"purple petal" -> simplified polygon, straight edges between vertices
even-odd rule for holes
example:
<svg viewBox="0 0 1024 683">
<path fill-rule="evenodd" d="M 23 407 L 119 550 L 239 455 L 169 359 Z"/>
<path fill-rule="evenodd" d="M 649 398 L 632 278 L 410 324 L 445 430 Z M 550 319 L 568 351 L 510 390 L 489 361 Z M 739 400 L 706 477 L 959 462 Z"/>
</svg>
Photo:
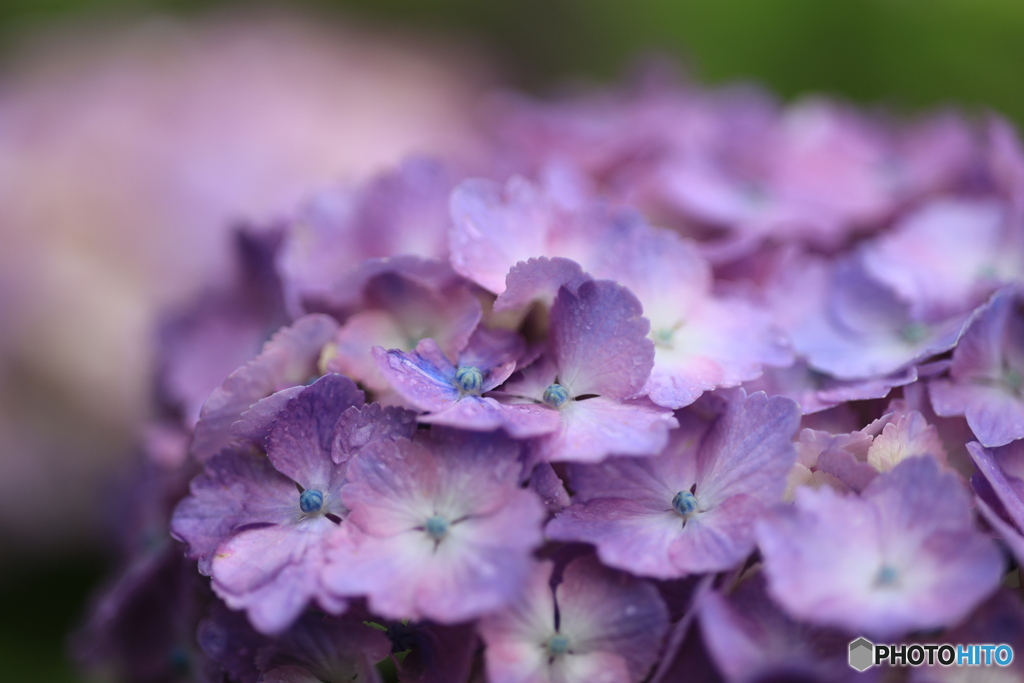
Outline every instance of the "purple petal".
<svg viewBox="0 0 1024 683">
<path fill-rule="evenodd" d="M 654 360 L 654 344 L 647 337 L 650 327 L 639 302 L 628 290 L 610 281 L 589 281 L 580 285 L 576 294 L 567 288 L 561 289 L 551 310 L 550 347 L 559 372 L 559 383 L 569 389 L 571 396 L 594 394 L 617 399 L 630 398 L 640 392 L 650 373 Z"/>
<path fill-rule="evenodd" d="M 460 399 L 461 395 L 455 384 L 456 367 L 444 354 L 432 339 L 425 339 L 418 344 L 415 352 L 407 353 L 397 350 L 388 350 L 378 347 L 373 350 L 373 356 L 378 368 L 390 386 L 412 405 L 421 410 L 430 411 L 441 411 Z"/>
<path fill-rule="evenodd" d="M 676 578 L 682 574 L 672 560 L 669 549 L 682 532 L 683 520 L 671 506 L 673 493 L 666 493 L 662 500 L 662 509 L 654 510 L 641 502 L 624 498 L 601 498 L 575 504 L 562 510 L 546 527 L 546 535 L 553 540 L 588 542 L 596 546 L 602 562 L 610 566 L 625 569 L 638 575 L 664 579 Z"/>
<path fill-rule="evenodd" d="M 244 411 L 261 399 L 285 388 L 304 384 L 309 377 L 320 375 L 317 366 L 322 350 L 337 330 L 337 325 L 332 318 L 321 315 L 310 315 L 297 320 L 293 325 L 278 332 L 265 345 L 259 356 L 231 374 L 220 387 L 213 392 L 204 404 L 195 428 L 192 451 L 199 460 L 207 459 L 232 442 L 230 427 Z"/>
<path fill-rule="evenodd" d="M 521 178 L 514 177 L 504 187 L 490 180 L 464 180 L 453 192 L 451 198 L 451 215 L 453 226 L 450 233 L 451 263 L 456 271 L 490 291 L 500 295 L 505 289 L 505 277 L 512 266 L 531 257 L 547 255 L 547 234 L 553 208 L 540 189 Z"/>
<path fill-rule="evenodd" d="M 380 174 L 356 190 L 346 189 L 328 191 L 315 196 L 289 230 L 287 239 L 277 262 L 292 310 L 301 310 L 305 300 L 329 296 L 366 259 L 395 256 L 403 254 L 427 258 L 443 258 L 447 250 L 447 200 L 452 184 L 449 171 L 436 162 L 425 159 L 409 159 L 395 170 Z"/>
<path fill-rule="evenodd" d="M 626 660 L 631 681 L 641 681 L 653 666 L 668 628 L 668 612 L 657 591 L 652 584 L 603 567 L 593 557 L 583 557 L 572 561 L 564 570 L 562 582 L 555 589 L 560 618 L 559 631 L 567 636 L 574 650 L 583 653 L 601 652 L 616 655 Z"/>
<path fill-rule="evenodd" d="M 724 415 L 719 418 L 701 445 L 698 457 L 696 483 L 698 496 L 704 506 L 712 506 L 729 496 L 742 493 L 751 495 L 764 502 L 773 502 L 780 499 L 784 488 L 785 477 L 793 465 L 796 456 L 792 441 L 800 422 L 799 409 L 793 401 L 780 397 L 768 398 L 763 392 L 746 397 L 740 392 L 734 400 L 730 401 Z"/>
<path fill-rule="evenodd" d="M 386 440 L 393 441 L 399 438 L 411 438 L 416 430 L 415 414 L 398 407 L 384 407 L 376 403 L 360 406 L 348 407 L 337 420 L 331 454 L 332 460 L 337 464 L 345 463 L 373 442 Z"/>
<path fill-rule="evenodd" d="M 330 591 L 340 595 L 368 595 L 372 610 L 390 618 L 431 619 L 445 623 L 455 623 L 476 617 L 505 605 L 517 596 L 525 580 L 531 563 L 530 550 L 541 542 L 540 524 L 544 511 L 534 494 L 516 490 L 500 508 L 488 514 L 473 517 L 452 525 L 449 534 L 438 544 L 421 529 L 411 529 L 386 536 L 372 536 L 351 525 L 345 542 L 335 546 L 324 580 Z"/>
<path fill-rule="evenodd" d="M 490 397 L 466 396 L 436 412 L 420 417 L 420 422 L 477 431 L 492 431 L 503 427 L 514 438 L 529 438 L 549 434 L 559 429 L 562 421 L 558 411 L 543 405 L 527 403 L 501 403 Z"/>
<path fill-rule="evenodd" d="M 868 245 L 865 250 L 864 263 L 868 272 L 879 281 L 891 287 L 902 299 L 911 303 L 913 314 L 921 316 L 938 312 L 948 314 L 970 309 L 982 302 L 994 286 L 1006 218 L 1003 207 L 995 201 L 938 199 L 927 204 L 908 216 L 890 232 Z"/>
<path fill-rule="evenodd" d="M 988 449 L 975 442 L 968 443 L 967 447 L 971 457 L 1014 523 L 1020 528 L 1024 530 L 1024 482 L 1020 477 L 1020 472 L 1007 471 L 1006 465 L 1024 463 L 1024 442 L 1018 441 L 997 449 Z"/>
<path fill-rule="evenodd" d="M 827 681 L 864 680 L 848 666 L 848 645 L 851 638 L 841 632 L 816 629 L 792 620 L 767 597 L 762 574 L 757 574 L 744 581 L 729 598 L 712 590 L 700 602 L 701 633 L 715 664 L 729 682 L 769 679 Z"/>
<path fill-rule="evenodd" d="M 1020 293 L 1012 288 L 996 294 L 987 305 L 976 312 L 953 354 L 949 380 L 933 380 L 929 385 L 932 405 L 939 416 L 965 415 L 972 430 L 984 446 L 1000 446 L 1024 436 L 1024 400 L 1021 396 L 1021 385 L 1024 380 L 1024 345 L 1020 341 L 1024 326 L 1024 316 L 1019 315 Z"/>
<path fill-rule="evenodd" d="M 304 390 L 306 386 L 295 386 L 284 389 L 258 401 L 240 415 L 238 420 L 231 425 L 230 434 L 239 443 L 263 444 L 270 431 L 271 426 L 287 403 Z"/>
<path fill-rule="evenodd" d="M 177 505 L 171 521 L 171 534 L 187 544 L 186 556 L 198 560 L 200 573 L 209 574 L 213 553 L 220 544 L 240 527 L 253 524 L 276 524 L 288 522 L 294 517 L 298 500 L 294 482 L 276 470 L 265 456 L 226 450 L 207 461 L 204 472 L 192 481 L 189 495 Z"/>
<path fill-rule="evenodd" d="M 574 294 L 583 282 L 591 279 L 576 262 L 560 257 L 537 257 L 516 263 L 507 274 L 505 288 L 494 303 L 494 311 L 511 311 L 524 309 L 534 302 L 539 302 L 550 308 L 562 286 L 567 286 Z"/>
<path fill-rule="evenodd" d="M 973 528 L 967 495 L 955 474 L 941 471 L 933 458 L 920 457 L 904 460 L 892 470 L 875 478 L 860 497 L 841 497 L 826 487 L 817 490 L 797 489 L 795 508 L 783 511 L 758 523 L 757 530 L 771 594 L 793 617 L 815 623 L 838 626 L 871 636 L 893 637 L 911 630 L 939 627 L 961 621 L 974 606 L 997 587 L 1004 568 L 997 547 Z"/>
<path fill-rule="evenodd" d="M 259 632 L 270 635 L 281 633 L 297 619 L 308 603 L 318 595 L 320 590 L 319 576 L 324 565 L 324 537 L 338 528 L 323 516 L 311 520 L 299 527 L 273 526 L 243 531 L 219 546 L 212 565 L 213 589 L 233 609 L 245 609 L 254 628 Z"/>
<path fill-rule="evenodd" d="M 570 505 L 570 498 L 562 481 L 549 463 L 539 463 L 532 472 L 529 481 L 529 488 L 535 492 L 541 499 L 549 513 L 555 513 Z"/>
<path fill-rule="evenodd" d="M 850 452 L 838 449 L 830 449 L 821 453 L 817 459 L 816 470 L 833 476 L 845 485 L 851 490 L 860 493 L 877 476 L 878 470 L 871 465 L 858 459 Z"/>
<path fill-rule="evenodd" d="M 325 489 L 335 480 L 337 467 L 331 458 L 336 423 L 346 408 L 363 406 L 364 396 L 352 380 L 336 373 L 323 377 L 305 389 L 282 409 L 270 430 L 266 443 L 267 455 L 275 468 L 306 488 Z"/>
<path fill-rule="evenodd" d="M 597 462 L 612 454 L 631 455 L 652 455 L 663 449 L 667 443 L 669 430 L 679 424 L 670 412 L 643 401 L 631 402 L 619 402 L 599 396 L 581 401 L 571 401 L 561 407 L 562 427 L 558 432 L 544 438 L 538 445 L 540 456 L 547 461 Z"/>
</svg>

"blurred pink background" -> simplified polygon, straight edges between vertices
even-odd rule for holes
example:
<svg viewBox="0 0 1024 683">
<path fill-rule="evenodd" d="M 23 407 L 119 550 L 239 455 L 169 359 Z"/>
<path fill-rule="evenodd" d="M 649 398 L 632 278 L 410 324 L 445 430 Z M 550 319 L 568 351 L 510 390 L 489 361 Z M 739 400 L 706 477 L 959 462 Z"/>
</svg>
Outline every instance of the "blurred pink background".
<svg viewBox="0 0 1024 683">
<path fill-rule="evenodd" d="M 405 155 L 438 153 L 471 165 L 481 144 L 472 126 L 477 99 L 492 79 L 486 59 L 474 48 L 444 39 L 320 23 L 279 15 L 256 17 L 225 16 L 199 24 L 169 19 L 53 30 L 20 49 L 0 80 L 0 442 L 0 535 L 43 550 L 71 540 L 88 541 L 97 513 L 97 485 L 127 455 L 139 425 L 150 409 L 152 333 L 158 311 L 184 303 L 215 275 L 226 256 L 228 228 L 240 219 L 264 224 L 297 204 L 306 193 L 331 183 L 351 181 L 400 161 Z"/>
</svg>

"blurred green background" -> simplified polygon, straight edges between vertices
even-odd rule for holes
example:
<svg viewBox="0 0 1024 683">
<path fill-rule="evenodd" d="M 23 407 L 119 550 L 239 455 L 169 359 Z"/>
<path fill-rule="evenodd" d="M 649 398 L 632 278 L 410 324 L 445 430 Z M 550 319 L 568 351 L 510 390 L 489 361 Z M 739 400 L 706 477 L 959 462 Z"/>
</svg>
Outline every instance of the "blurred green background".
<svg viewBox="0 0 1024 683">
<path fill-rule="evenodd" d="M 635 57 L 653 52 L 677 57 L 699 80 L 711 83 L 740 80 L 757 81 L 786 97 L 812 92 L 836 95 L 866 103 L 880 102 L 902 110 L 948 105 L 997 109 L 1020 123 L 1024 122 L 1024 4 L 1019 0 L 488 0 L 325 0 L 303 3 L 312 11 L 370 23 L 432 29 L 475 42 L 496 56 L 512 83 L 538 92 L 567 79 L 608 81 L 621 74 Z M 4 680 L 59 681 L 77 680 L 63 656 L 64 635 L 79 617 L 88 594 L 102 573 L 103 559 L 76 551 L 75 556 L 0 563 L 0 673 Z M 191 15 L 219 9 L 227 3 L 174 0 L 0 0 L 0 67 L 16 53 L 20 41 L 53 24 L 156 12 Z"/>
<path fill-rule="evenodd" d="M 609 78 L 619 74 L 635 55 L 653 50 L 683 58 L 702 81 L 713 82 L 752 78 L 787 96 L 810 91 L 838 94 L 860 101 L 882 101 L 902 108 L 952 103 L 996 108 L 1019 121 L 1024 120 L 1024 2 L 1015 0 L 312 0 L 285 4 L 377 22 L 455 31 L 476 39 L 500 55 L 522 86 L 537 87 L 566 77 Z M 52 21 L 104 13 L 161 11 L 196 14 L 231 3 L 191 0 L 1 0 L 0 5 L 0 39 L 6 47 L 22 35 Z"/>
</svg>

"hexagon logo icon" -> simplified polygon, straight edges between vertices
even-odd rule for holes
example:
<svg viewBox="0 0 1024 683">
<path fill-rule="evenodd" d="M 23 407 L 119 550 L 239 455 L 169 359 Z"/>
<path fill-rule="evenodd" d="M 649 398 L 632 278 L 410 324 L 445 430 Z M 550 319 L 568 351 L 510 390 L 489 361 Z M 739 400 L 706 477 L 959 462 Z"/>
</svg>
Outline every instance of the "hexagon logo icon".
<svg viewBox="0 0 1024 683">
<path fill-rule="evenodd" d="M 873 654 L 874 644 L 862 637 L 850 643 L 849 648 L 849 665 L 858 671 L 862 672 L 869 668 L 873 665 Z"/>
</svg>

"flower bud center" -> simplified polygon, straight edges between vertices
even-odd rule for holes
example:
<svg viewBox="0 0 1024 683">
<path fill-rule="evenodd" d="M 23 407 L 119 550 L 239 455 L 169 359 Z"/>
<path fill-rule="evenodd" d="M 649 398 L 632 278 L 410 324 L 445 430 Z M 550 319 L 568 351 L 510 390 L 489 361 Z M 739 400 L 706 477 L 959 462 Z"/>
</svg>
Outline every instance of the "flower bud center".
<svg viewBox="0 0 1024 683">
<path fill-rule="evenodd" d="M 424 527 L 425 531 L 436 541 L 440 541 L 448 534 L 450 527 L 448 520 L 443 517 L 438 515 L 434 515 L 426 520 Z"/>
<path fill-rule="evenodd" d="M 315 513 L 320 511 L 323 505 L 324 496 L 320 490 L 312 489 L 307 489 L 300 494 L 299 503 L 300 508 L 303 513 L 310 514 Z"/>
<path fill-rule="evenodd" d="M 562 406 L 569 398 L 569 394 L 566 388 L 559 384 L 555 383 L 550 385 L 544 390 L 543 397 L 543 402 L 551 407 L 558 408 Z"/>
<path fill-rule="evenodd" d="M 695 496 L 690 491 L 679 491 L 674 497 L 672 501 L 673 508 L 682 516 L 688 516 L 696 510 L 698 506 L 698 502 Z"/>
<path fill-rule="evenodd" d="M 554 634 L 549 640 L 547 644 L 547 650 L 550 657 L 557 657 L 565 654 L 568 652 L 570 643 L 566 636 L 562 634 Z"/>
<path fill-rule="evenodd" d="M 465 367 L 459 367 L 456 372 L 455 379 L 457 386 L 462 393 L 479 395 L 482 389 L 483 379 L 482 372 L 476 367 L 470 365 Z"/>
</svg>

